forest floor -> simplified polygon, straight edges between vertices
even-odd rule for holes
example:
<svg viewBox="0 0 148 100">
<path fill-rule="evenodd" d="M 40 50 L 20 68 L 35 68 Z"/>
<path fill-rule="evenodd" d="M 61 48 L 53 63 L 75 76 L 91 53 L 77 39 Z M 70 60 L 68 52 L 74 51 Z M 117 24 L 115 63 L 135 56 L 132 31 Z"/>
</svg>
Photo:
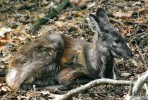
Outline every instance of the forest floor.
<svg viewBox="0 0 148 100">
<path fill-rule="evenodd" d="M 18 47 L 23 45 L 48 32 L 57 31 L 63 34 L 69 35 L 71 37 L 79 39 L 84 39 L 90 43 L 94 34 L 89 27 L 86 18 L 90 13 L 95 13 L 98 7 L 103 7 L 110 19 L 112 24 L 121 34 L 124 38 L 127 43 L 130 47 L 134 55 L 132 59 L 116 59 L 115 63 L 117 76 L 117 79 L 136 81 L 139 76 L 148 69 L 148 68 L 145 68 L 144 63 L 148 64 L 148 0 L 70 0 L 71 4 L 65 8 L 55 17 L 44 24 L 38 32 L 32 33 L 28 31 L 31 26 L 40 18 L 44 17 L 52 8 L 59 4 L 60 0 L 1 0 L 0 3 L 0 63 L 0 76 L 4 75 L 8 68 L 8 64 L 11 58 L 12 58 Z M 109 85 L 101 85 L 82 92 L 72 97 L 72 100 L 123 100 L 126 94 L 128 94 L 129 86 Z M 9 92 L 10 90 L 5 83 L 5 77 L 0 77 L 0 98 L 4 100 L 13 99 L 18 99 L 22 98 L 31 100 L 35 95 L 30 91 L 21 92 L 14 95 Z M 47 99 L 47 96 L 39 96 L 38 99 Z M 141 95 L 145 92 L 143 89 L 140 95 Z"/>
</svg>

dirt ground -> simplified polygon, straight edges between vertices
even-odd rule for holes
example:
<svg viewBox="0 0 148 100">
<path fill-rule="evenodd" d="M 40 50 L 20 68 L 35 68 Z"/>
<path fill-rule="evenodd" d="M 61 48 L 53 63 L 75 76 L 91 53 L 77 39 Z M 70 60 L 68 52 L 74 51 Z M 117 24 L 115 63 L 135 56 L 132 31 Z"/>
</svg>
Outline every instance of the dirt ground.
<svg viewBox="0 0 148 100">
<path fill-rule="evenodd" d="M 12 58 L 18 47 L 23 45 L 48 32 L 57 31 L 70 36 L 74 38 L 83 39 L 90 42 L 92 41 L 92 37 L 94 33 L 90 29 L 86 20 L 86 17 L 91 13 L 95 13 L 98 7 L 102 7 L 107 13 L 110 19 L 112 24 L 122 35 L 130 47 L 134 55 L 132 59 L 116 59 L 115 63 L 117 76 L 117 79 L 128 80 L 134 81 L 137 80 L 138 76 L 142 74 L 147 69 L 145 65 L 148 65 L 148 22 L 148 0 L 70 0 L 70 4 L 65 8 L 55 17 L 43 25 L 39 31 L 34 33 L 30 33 L 29 30 L 34 23 L 40 18 L 44 17 L 48 12 L 59 4 L 61 0 L 1 0 L 0 3 L 0 98 L 4 100 L 9 100 L 26 99 L 35 100 L 34 95 L 32 91 L 22 91 L 14 95 L 10 92 L 10 90 L 5 83 L 5 74 L 8 68 L 8 64 L 10 59 Z M 129 90 L 129 86 L 109 85 L 101 85 L 82 92 L 72 97 L 72 100 L 123 100 Z M 37 95 L 36 99 L 41 100 L 48 100 L 47 96 Z M 145 91 L 143 89 L 139 95 L 143 95 Z M 64 93 L 67 91 L 63 91 L 60 93 Z M 40 90 L 41 93 L 44 90 Z M 77 87 L 81 85 L 79 84 Z"/>
</svg>

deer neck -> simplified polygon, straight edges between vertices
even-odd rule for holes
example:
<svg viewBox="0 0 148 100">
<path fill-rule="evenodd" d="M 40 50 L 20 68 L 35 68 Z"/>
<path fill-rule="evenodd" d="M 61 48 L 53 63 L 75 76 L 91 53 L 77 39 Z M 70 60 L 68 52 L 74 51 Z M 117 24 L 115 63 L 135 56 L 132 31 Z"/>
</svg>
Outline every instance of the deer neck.
<svg viewBox="0 0 148 100">
<path fill-rule="evenodd" d="M 102 45 L 97 38 L 94 37 L 93 42 L 90 49 L 88 51 L 89 57 L 87 57 L 88 59 L 87 63 L 88 67 L 88 70 L 90 74 L 93 78 L 113 78 L 113 68 L 114 58 L 111 53 L 110 50 Z M 100 45 L 98 45 L 99 43 L 100 43 Z"/>
</svg>

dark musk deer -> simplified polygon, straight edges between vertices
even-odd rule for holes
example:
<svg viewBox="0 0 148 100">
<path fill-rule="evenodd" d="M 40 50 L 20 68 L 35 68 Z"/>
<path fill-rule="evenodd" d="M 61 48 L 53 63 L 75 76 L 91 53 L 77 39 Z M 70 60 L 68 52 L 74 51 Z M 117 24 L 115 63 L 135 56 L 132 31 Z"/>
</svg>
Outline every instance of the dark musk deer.
<svg viewBox="0 0 148 100">
<path fill-rule="evenodd" d="M 38 38 L 25 46 L 24 46 L 18 50 L 12 59 L 9 64 L 9 69 L 8 73 L 6 77 L 6 81 L 8 85 L 13 91 L 17 91 L 20 88 L 31 88 L 28 86 L 36 85 L 37 87 L 51 85 L 53 80 L 55 80 L 61 84 L 66 84 L 70 83 L 81 76 L 85 75 L 94 79 L 103 78 L 117 79 L 116 78 L 114 71 L 114 57 L 128 58 L 132 57 L 132 53 L 130 49 L 129 49 L 121 35 L 112 26 L 109 20 L 109 19 L 103 9 L 99 8 L 96 13 L 96 15 L 94 15 L 90 14 L 89 19 L 90 17 L 90 22 L 95 32 L 92 42 L 93 43 L 89 43 L 85 41 L 72 38 L 65 35 L 56 33 L 52 33 L 46 34 Z"/>
</svg>

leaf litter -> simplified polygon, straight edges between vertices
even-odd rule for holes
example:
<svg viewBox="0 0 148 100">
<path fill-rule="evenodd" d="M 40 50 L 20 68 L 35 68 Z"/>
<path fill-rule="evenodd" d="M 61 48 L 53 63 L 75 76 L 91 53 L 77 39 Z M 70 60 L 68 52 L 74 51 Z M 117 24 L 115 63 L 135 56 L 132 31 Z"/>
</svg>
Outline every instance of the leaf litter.
<svg viewBox="0 0 148 100">
<path fill-rule="evenodd" d="M 28 30 L 31 26 L 37 19 L 41 18 L 48 13 L 49 9 L 50 9 L 54 6 L 59 3 L 59 0 L 52 1 L 44 0 L 39 0 L 21 1 L 17 0 L 13 1 L 9 0 L 3 0 L 0 3 L 0 11 L 1 15 L 0 22 L 0 49 L 1 53 L 0 60 L 0 70 L 7 71 L 8 64 L 13 55 L 17 50 L 18 47 L 23 45 L 48 32 L 49 31 L 55 30 L 57 31 L 75 38 L 84 39 L 91 42 L 93 34 L 94 34 L 88 26 L 86 18 L 90 13 L 94 13 L 98 7 L 102 7 L 106 10 L 109 17 L 114 27 L 121 32 L 124 37 L 126 42 L 128 43 L 134 54 L 133 59 L 129 60 L 124 60 L 116 59 L 116 68 L 117 74 L 118 79 L 122 79 L 129 80 L 133 81 L 137 79 L 139 75 L 145 71 L 144 65 L 140 58 L 139 51 L 143 56 L 145 61 L 148 62 L 148 20 L 148 8 L 147 4 L 148 4 L 147 0 L 136 0 L 138 1 L 130 0 L 111 0 L 106 2 L 105 0 L 96 1 L 92 0 L 70 0 L 71 4 L 68 8 L 64 9 L 58 16 L 54 18 L 49 20 L 46 24 L 42 25 L 41 29 L 35 34 L 29 33 Z M 101 86 L 95 87 L 81 93 L 77 95 L 72 98 L 74 100 L 82 99 L 93 100 L 103 100 L 107 99 L 112 100 L 123 100 L 125 95 L 128 93 L 129 88 L 124 86 L 119 86 L 103 85 Z M 9 94 L 10 89 L 4 84 L 5 80 L 5 77 L 0 77 L 0 98 L 7 100 L 8 99 L 29 99 L 33 98 L 42 99 L 46 99 L 49 95 L 42 95 L 50 91 L 41 90 L 37 91 L 35 95 L 33 90 L 29 91 L 21 91 L 15 95 Z M 141 94 L 145 92 L 142 90 Z M 137 45 L 139 48 L 141 49 L 137 49 Z"/>
</svg>

